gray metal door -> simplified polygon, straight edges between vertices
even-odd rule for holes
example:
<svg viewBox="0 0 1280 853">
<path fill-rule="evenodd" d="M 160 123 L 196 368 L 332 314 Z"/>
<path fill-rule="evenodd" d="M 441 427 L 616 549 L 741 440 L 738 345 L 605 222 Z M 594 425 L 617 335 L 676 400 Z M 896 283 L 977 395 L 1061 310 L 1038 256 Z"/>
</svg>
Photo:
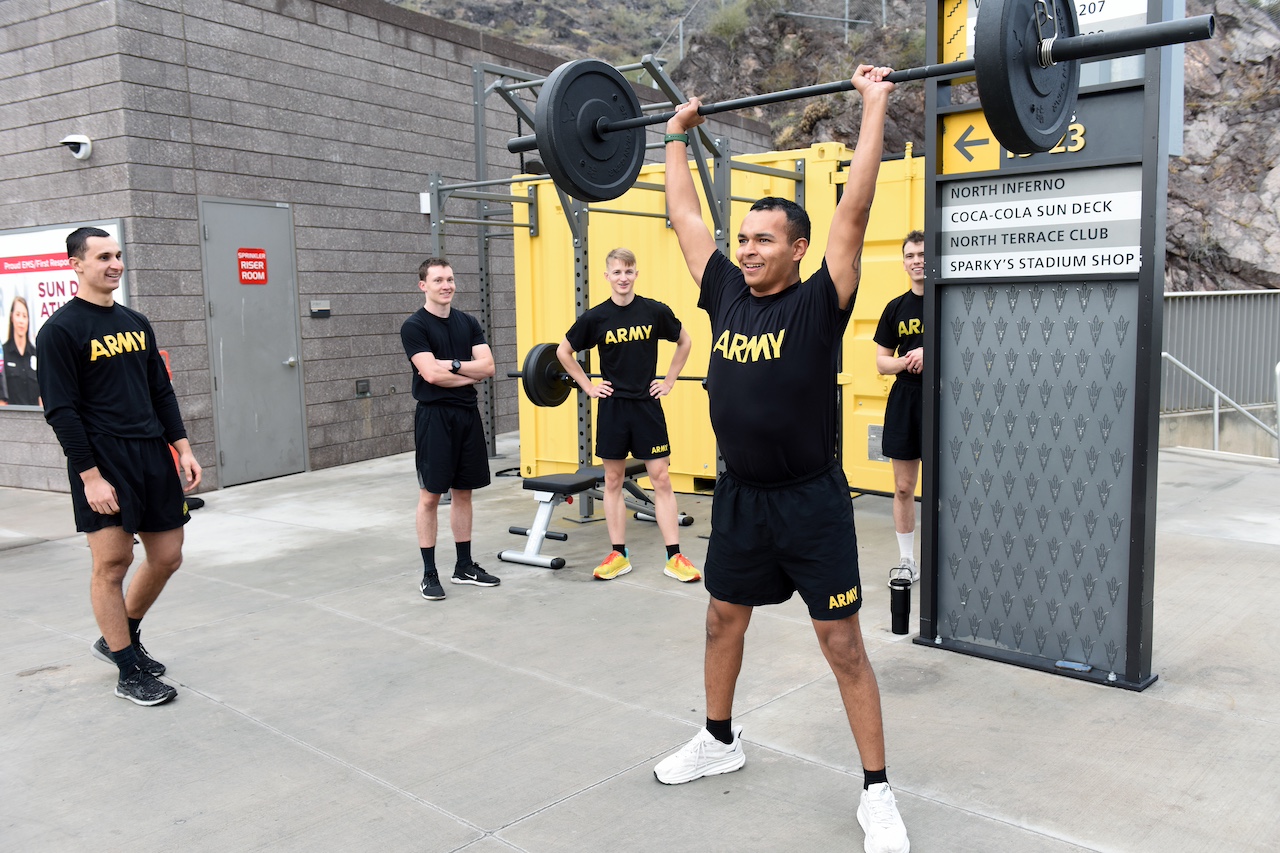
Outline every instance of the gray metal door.
<svg viewBox="0 0 1280 853">
<path fill-rule="evenodd" d="M 307 466 L 297 287 L 291 209 L 283 204 L 201 199 L 200 208 L 203 266 L 207 301 L 219 483 L 227 486 L 300 472 Z"/>
</svg>

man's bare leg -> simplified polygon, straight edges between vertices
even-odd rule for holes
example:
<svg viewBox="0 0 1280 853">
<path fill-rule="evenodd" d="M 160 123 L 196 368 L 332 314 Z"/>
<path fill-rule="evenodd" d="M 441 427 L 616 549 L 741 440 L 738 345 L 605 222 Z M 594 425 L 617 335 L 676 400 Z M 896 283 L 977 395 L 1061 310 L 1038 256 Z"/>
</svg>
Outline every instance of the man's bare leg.
<svg viewBox="0 0 1280 853">
<path fill-rule="evenodd" d="M 706 642 L 704 662 L 704 679 L 708 719 L 727 720 L 731 718 L 736 682 L 740 673 L 743 657 L 746 631 L 754 608 L 719 601 L 713 597 L 709 602 L 706 620 Z"/>
<path fill-rule="evenodd" d="M 417 505 L 415 519 L 419 548 L 435 548 L 438 530 L 437 513 L 441 495 L 433 493 L 424 489 L 420 489 L 419 500 Z"/>
<path fill-rule="evenodd" d="M 133 559 L 133 536 L 117 525 L 88 533 L 87 537 L 92 559 L 91 586 L 91 603 L 98 626 L 111 652 L 119 651 L 130 645 L 130 638 L 123 586 L 124 580 Z"/>
<path fill-rule="evenodd" d="M 895 491 L 893 501 L 893 514 L 896 533 L 913 533 L 916 527 L 915 493 L 920 466 L 920 460 L 904 460 L 892 459 L 892 465 L 895 483 Z"/>
<path fill-rule="evenodd" d="M 625 544 L 627 514 L 623 489 L 623 483 L 625 476 L 626 460 L 620 459 L 602 459 L 605 473 L 605 481 L 602 500 L 606 519 L 606 525 L 610 543 Z"/>
<path fill-rule="evenodd" d="M 472 490 L 451 489 L 452 498 L 450 506 L 450 527 L 455 542 L 471 542 L 473 516 L 473 509 Z"/>
<path fill-rule="evenodd" d="M 679 546 L 678 509 L 669 473 L 670 457 L 645 460 L 646 471 L 654 492 L 654 515 L 666 546 Z"/>
<path fill-rule="evenodd" d="M 882 771 L 885 767 L 885 746 L 880 696 L 876 679 L 865 650 L 857 613 L 844 619 L 830 621 L 812 620 L 820 646 L 836 678 L 848 719 L 864 769 Z"/>
<path fill-rule="evenodd" d="M 740 739 L 731 727 L 733 697 L 742 662 L 745 636 L 752 613 L 752 607 L 731 604 L 711 598 L 707 612 L 704 669 L 707 711 L 707 726 L 699 731 L 688 744 L 659 763 L 654 770 L 656 778 L 664 784 L 680 784 L 710 775 L 732 772 L 741 768 L 746 760 Z"/>
<path fill-rule="evenodd" d="M 179 527 L 168 531 L 138 534 L 144 548 L 144 559 L 130 581 L 125 599 L 127 618 L 132 619 L 142 619 L 157 599 L 169 580 L 182 564 L 182 549 L 184 541 L 184 528 Z"/>
</svg>

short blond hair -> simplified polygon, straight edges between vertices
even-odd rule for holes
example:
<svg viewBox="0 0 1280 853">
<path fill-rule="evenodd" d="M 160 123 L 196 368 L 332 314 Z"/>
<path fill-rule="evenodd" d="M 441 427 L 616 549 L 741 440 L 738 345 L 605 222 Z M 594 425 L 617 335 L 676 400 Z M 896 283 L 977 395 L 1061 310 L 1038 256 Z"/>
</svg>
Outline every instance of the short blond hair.
<svg viewBox="0 0 1280 853">
<path fill-rule="evenodd" d="M 607 269 L 610 262 L 614 260 L 618 260 L 626 266 L 635 267 L 637 262 L 636 256 L 630 249 L 619 247 L 610 251 L 607 255 L 605 260 Z"/>
</svg>

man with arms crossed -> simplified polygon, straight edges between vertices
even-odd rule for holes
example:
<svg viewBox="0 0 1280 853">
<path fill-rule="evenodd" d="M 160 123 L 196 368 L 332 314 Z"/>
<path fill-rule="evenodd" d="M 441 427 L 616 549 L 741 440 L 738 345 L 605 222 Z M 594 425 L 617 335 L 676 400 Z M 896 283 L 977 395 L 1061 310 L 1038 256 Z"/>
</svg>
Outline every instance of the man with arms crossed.
<svg viewBox="0 0 1280 853">
<path fill-rule="evenodd" d="M 635 256 L 629 249 L 615 248 L 606 257 L 606 277 L 611 287 L 611 297 L 580 316 L 557 348 L 558 359 L 571 378 L 591 397 L 597 399 L 596 455 L 602 458 L 605 472 L 604 509 L 612 550 L 593 572 L 595 579 L 610 580 L 632 570 L 625 542 L 626 510 L 623 488 L 627 455 L 644 461 L 654 492 L 655 517 L 668 551 L 664 574 L 683 582 L 696 582 L 702 577 L 680 550 L 678 513 L 669 474 L 670 452 L 668 433 L 660 398 L 669 395 L 691 350 L 691 338 L 666 304 L 637 295 L 633 287 L 638 276 Z M 593 384 L 573 354 L 598 346 L 602 381 Z M 676 350 L 664 379 L 656 378 L 658 339 L 676 342 Z"/>
<path fill-rule="evenodd" d="M 450 306 L 457 287 L 451 265 L 444 258 L 429 258 L 420 265 L 418 287 L 424 294 L 424 304 L 402 324 L 401 335 L 405 352 L 413 368 L 412 391 L 418 403 L 415 414 L 415 461 L 420 492 L 416 513 L 416 529 L 425 572 L 419 590 L 428 601 L 446 598 L 435 563 L 438 509 L 442 495 L 451 492 L 450 524 L 458 557 L 451 582 L 486 587 L 498 586 L 501 580 L 482 569 L 471 557 L 472 491 L 490 484 L 487 448 L 475 385 L 495 375 L 495 364 L 479 323 L 471 316 Z"/>
<path fill-rule="evenodd" d="M 709 312 L 714 342 L 708 372 L 711 419 L 727 472 L 717 480 L 704 582 L 710 594 L 706 623 L 705 676 L 707 723 L 691 742 L 655 766 L 657 780 L 671 785 L 739 769 L 745 762 L 740 729 L 731 726 L 732 702 L 753 606 L 785 602 L 797 589 L 806 602 L 819 643 L 837 681 L 864 770 L 864 788 L 857 811 L 868 853 L 907 853 L 910 844 L 886 776 L 883 727 L 878 687 L 864 647 L 857 613 L 862 603 L 853 512 L 847 482 L 835 459 L 836 365 L 860 277 L 862 250 L 881 157 L 887 100 L 894 86 L 884 79 L 890 69 L 861 65 L 851 80 L 864 101 L 861 126 L 843 195 L 833 214 L 823 266 L 803 283 L 798 270 L 809 243 L 809 220 L 795 203 L 770 197 L 756 203 L 740 225 L 735 267 L 718 249 L 704 222 L 687 160 L 687 131 L 701 123 L 696 99 L 682 106 L 666 127 L 666 192 L 669 216 L 691 275 L 701 288 L 699 305 Z"/>
<path fill-rule="evenodd" d="M 915 492 L 921 464 L 924 279 L 924 233 L 915 229 L 906 236 L 903 246 L 903 264 L 910 280 L 910 290 L 888 303 L 882 314 L 873 339 L 877 345 L 876 368 L 879 374 L 896 376 L 887 401 L 882 436 L 882 454 L 892 461 L 895 485 L 893 515 L 900 552 L 900 565 L 890 571 L 890 581 L 900 579 L 915 583 L 921 576 L 914 556 L 915 508 Z"/>
<path fill-rule="evenodd" d="M 92 557 L 91 602 L 102 636 L 91 646 L 95 655 L 120 669 L 115 695 L 145 706 L 164 704 L 176 696 L 176 690 L 158 679 L 166 666 L 150 657 L 140 640 L 140 623 L 182 561 L 183 525 L 190 519 L 183 495 L 200 484 L 202 469 L 193 456 L 166 368 L 147 317 L 114 301 L 124 269 L 120 247 L 106 230 L 81 227 L 66 237 L 68 256 L 79 283 L 77 295 L 45 321 L 38 338 L 40 365 L 37 376 L 46 417 L 65 452 L 77 530 L 85 532 Z M 141 540 L 145 556 L 124 594 L 123 582 L 133 560 L 135 534 Z M 180 481 L 169 447 L 175 447 L 185 483 Z"/>
</svg>

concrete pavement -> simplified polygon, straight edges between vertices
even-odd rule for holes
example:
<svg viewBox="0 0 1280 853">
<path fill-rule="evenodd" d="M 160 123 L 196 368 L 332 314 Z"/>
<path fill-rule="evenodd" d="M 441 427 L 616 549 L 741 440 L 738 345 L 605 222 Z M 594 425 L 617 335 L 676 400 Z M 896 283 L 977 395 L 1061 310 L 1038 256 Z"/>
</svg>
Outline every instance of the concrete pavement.
<svg viewBox="0 0 1280 853">
<path fill-rule="evenodd" d="M 413 515 L 416 493 L 411 457 L 403 455 L 215 491 L 187 528 L 186 562 L 144 624 L 144 639 L 181 693 L 170 705 L 144 709 L 112 697 L 115 672 L 88 652 L 98 634 L 88 603 L 88 549 L 73 527 L 66 495 L 0 490 L 0 850 L 79 851 L 640 851 L 860 851 L 863 837 L 853 814 L 862 776 L 839 696 L 800 601 L 756 610 L 735 705 L 749 760 L 737 773 L 670 788 L 653 780 L 652 764 L 687 740 L 702 723 L 703 588 L 662 576 L 663 547 L 656 527 L 631 520 L 627 531 L 636 571 L 610 583 L 593 582 L 590 570 L 609 548 L 603 524 L 571 524 L 562 505 L 552 526 L 571 537 L 543 548 L 570 561 L 560 572 L 497 562 L 494 552 L 523 545 L 506 527 L 531 523 L 535 504 L 512 476 L 476 494 L 475 557 L 504 582 L 493 590 L 445 583 L 447 601 L 421 600 Z M 1280 849 L 1280 690 L 1274 673 L 1280 588 L 1280 468 L 1274 461 L 1175 450 L 1160 452 L 1154 668 L 1160 679 L 1142 694 L 1126 692 L 920 646 L 891 633 L 885 573 L 897 559 L 889 499 L 865 495 L 855 501 L 865 587 L 863 628 L 882 691 L 891 779 L 916 851 L 1259 851 Z M 686 553 L 701 566 L 711 499 L 681 494 L 679 507 L 697 520 L 682 533 Z M 518 466 L 516 436 L 502 436 L 494 471 Z M 441 566 L 451 565 L 452 547 L 442 509 Z"/>
</svg>

